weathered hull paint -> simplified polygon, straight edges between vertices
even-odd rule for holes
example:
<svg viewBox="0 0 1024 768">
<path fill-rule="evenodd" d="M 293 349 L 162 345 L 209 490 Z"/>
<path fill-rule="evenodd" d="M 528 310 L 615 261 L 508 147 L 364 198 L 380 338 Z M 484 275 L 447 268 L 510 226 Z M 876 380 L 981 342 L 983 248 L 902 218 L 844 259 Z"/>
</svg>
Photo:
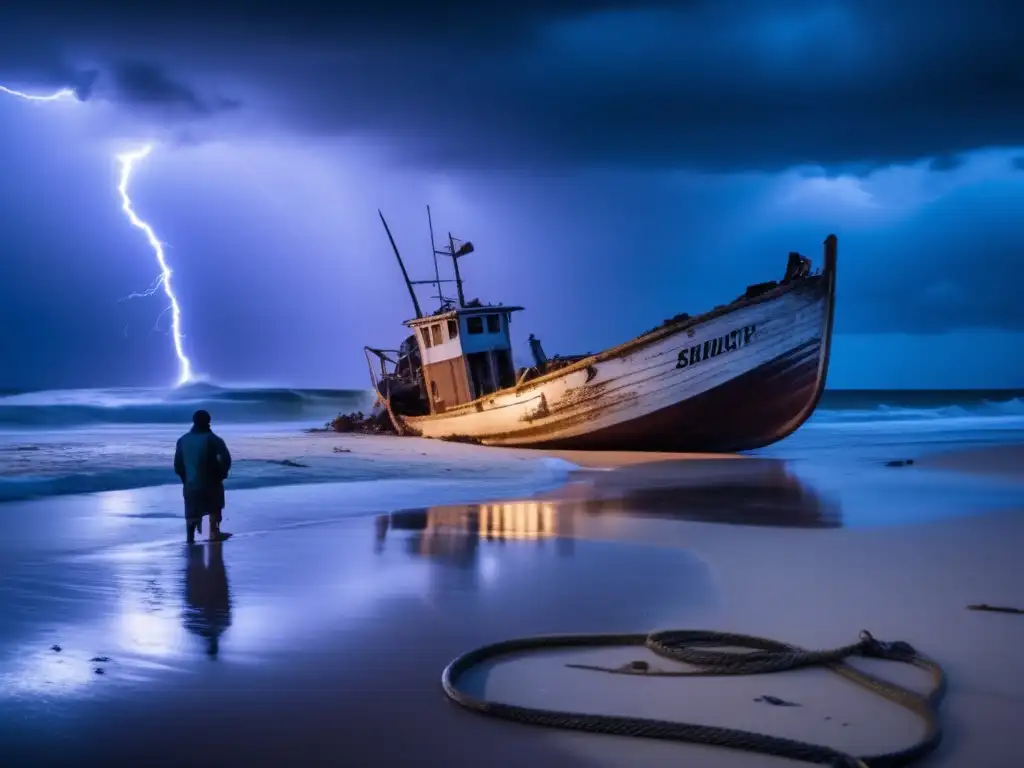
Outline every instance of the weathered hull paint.
<svg viewBox="0 0 1024 768">
<path fill-rule="evenodd" d="M 569 368 L 437 415 L 402 419 L 407 427 L 427 438 L 473 438 L 487 445 L 597 450 L 701 451 L 721 452 L 756 449 L 791 435 L 811 415 L 824 389 L 830 348 L 835 290 L 835 249 L 827 244 L 823 273 L 804 278 L 757 298 L 711 313 L 600 354 Z"/>
</svg>

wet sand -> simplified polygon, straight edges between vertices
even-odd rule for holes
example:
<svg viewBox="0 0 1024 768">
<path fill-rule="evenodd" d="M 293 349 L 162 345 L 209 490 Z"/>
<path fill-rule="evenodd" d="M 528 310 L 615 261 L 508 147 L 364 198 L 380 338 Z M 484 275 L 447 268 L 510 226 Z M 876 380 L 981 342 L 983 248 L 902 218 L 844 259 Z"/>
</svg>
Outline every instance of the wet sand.
<svg viewBox="0 0 1024 768">
<path fill-rule="evenodd" d="M 1024 445 L 1010 445 L 979 448 L 968 450 L 942 452 L 927 456 L 919 462 L 923 467 L 994 476 L 1019 482 L 1024 482 Z"/>
<path fill-rule="evenodd" d="M 1024 617 L 967 611 L 967 603 L 1024 606 L 1024 514 L 1020 485 L 917 465 L 828 475 L 765 460 L 634 461 L 625 470 L 578 472 L 565 487 L 534 498 L 495 503 L 418 508 L 382 515 L 344 517 L 346 487 L 330 485 L 236 491 L 231 499 L 232 541 L 189 549 L 179 542 L 176 488 L 156 488 L 4 505 L 0 511 L 22 522 L 0 546 L 0 596 L 5 618 L 0 638 L 0 758 L 11 765 L 283 765 L 649 766 L 679 764 L 738 767 L 794 763 L 720 749 L 556 732 L 488 720 L 457 709 L 440 693 L 439 673 L 454 656 L 480 644 L 533 633 L 640 631 L 666 627 L 718 629 L 765 635 L 812 648 L 847 644 L 865 627 L 883 640 L 906 640 L 944 664 L 952 683 L 942 714 L 948 736 L 928 766 L 1017 766 L 1024 749 L 1024 657 Z M 689 680 L 621 678 L 566 669 L 566 660 L 617 664 L 643 655 L 621 650 L 516 658 L 480 670 L 468 684 L 477 693 L 526 704 L 694 721 L 763 731 L 861 752 L 900 747 L 920 735 L 915 719 L 819 669 L 768 677 Z M 871 668 L 909 686 L 925 683 L 914 671 L 877 661 Z M 802 706 L 775 707 L 753 700 L 768 693 Z"/>
</svg>

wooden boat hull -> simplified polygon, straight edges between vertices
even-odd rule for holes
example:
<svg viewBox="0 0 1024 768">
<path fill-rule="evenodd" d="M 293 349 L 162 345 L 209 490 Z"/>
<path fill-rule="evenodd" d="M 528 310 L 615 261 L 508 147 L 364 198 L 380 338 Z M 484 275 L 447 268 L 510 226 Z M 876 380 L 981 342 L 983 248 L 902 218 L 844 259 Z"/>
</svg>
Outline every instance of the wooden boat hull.
<svg viewBox="0 0 1024 768">
<path fill-rule="evenodd" d="M 487 445 L 588 450 L 687 451 L 722 452 L 755 449 L 780 440 L 799 428 L 814 410 L 825 387 L 833 322 L 836 269 L 835 239 L 829 237 L 822 274 L 801 278 L 764 294 L 658 330 L 556 372 L 433 416 L 401 418 L 403 428 L 430 438 L 475 440 Z"/>
</svg>

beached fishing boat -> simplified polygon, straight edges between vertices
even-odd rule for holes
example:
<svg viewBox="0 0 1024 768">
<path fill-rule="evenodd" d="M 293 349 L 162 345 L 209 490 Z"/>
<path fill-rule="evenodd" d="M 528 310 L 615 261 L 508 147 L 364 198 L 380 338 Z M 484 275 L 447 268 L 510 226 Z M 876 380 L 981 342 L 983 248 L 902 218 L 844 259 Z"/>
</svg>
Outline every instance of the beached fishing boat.
<svg viewBox="0 0 1024 768">
<path fill-rule="evenodd" d="M 400 434 L 478 442 L 486 445 L 596 450 L 733 451 L 763 447 L 790 435 L 811 416 L 825 387 L 834 312 L 837 242 L 834 234 L 825 239 L 823 265 L 813 272 L 810 259 L 791 252 L 782 280 L 752 285 L 737 300 L 697 316 L 681 314 L 627 342 L 592 355 L 547 357 L 536 337 L 529 336 L 533 364 L 517 370 L 513 361 L 509 321 L 523 307 L 465 301 L 459 261 L 474 248 L 449 236 L 446 249 L 434 248 L 435 280 L 411 281 L 386 221 L 380 215 L 414 305 L 415 317 L 404 323 L 412 332 L 396 351 L 365 348 L 378 401 Z M 440 306 L 432 315 L 422 313 L 414 286 L 435 284 Z M 436 257 L 452 258 L 454 280 L 441 280 Z M 457 296 L 445 299 L 442 285 L 454 282 Z"/>
</svg>

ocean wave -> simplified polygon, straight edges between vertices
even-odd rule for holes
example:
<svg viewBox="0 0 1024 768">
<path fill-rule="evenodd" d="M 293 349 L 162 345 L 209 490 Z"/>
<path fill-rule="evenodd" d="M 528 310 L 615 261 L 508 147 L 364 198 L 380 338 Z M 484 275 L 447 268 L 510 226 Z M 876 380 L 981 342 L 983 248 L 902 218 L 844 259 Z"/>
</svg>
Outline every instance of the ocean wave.
<svg viewBox="0 0 1024 768">
<path fill-rule="evenodd" d="M 984 393 L 908 393 L 883 393 L 873 396 L 863 393 L 828 393 L 814 415 L 813 422 L 819 424 L 916 423 L 936 425 L 941 422 L 947 423 L 951 426 L 971 422 L 996 426 L 1000 424 L 1013 425 L 1024 422 L 1024 397 L 1017 396 L 1011 397 L 984 396 Z"/>
<path fill-rule="evenodd" d="M 23 392 L 0 396 L 0 428 L 57 428 L 104 424 L 188 424 L 195 409 L 204 408 L 211 412 L 216 422 L 253 423 L 280 421 L 307 421 L 317 425 L 342 412 L 368 410 L 372 403 L 371 394 L 361 390 L 296 389 L 278 388 L 233 388 L 201 383 L 172 389 L 130 388 Z"/>
<path fill-rule="evenodd" d="M 9 477 L 0 477 L 0 502 L 7 502 L 54 496 L 118 490 L 127 490 L 169 484 L 175 480 L 173 472 L 168 469 L 149 467 L 128 468 L 53 476 L 36 476 L 28 475 Z"/>
<path fill-rule="evenodd" d="M 124 388 L 38 391 L 0 391 L 0 429 L 51 429 L 110 424 L 187 424 L 196 408 L 209 410 L 217 423 L 303 422 L 316 427 L 339 413 L 371 409 L 373 401 L 370 391 L 297 388 L 231 387 L 202 382 L 174 388 Z M 814 423 L 933 422 L 940 420 L 980 419 L 990 421 L 1024 418 L 1024 392 L 948 391 L 874 391 L 828 390 L 814 415 Z"/>
</svg>

